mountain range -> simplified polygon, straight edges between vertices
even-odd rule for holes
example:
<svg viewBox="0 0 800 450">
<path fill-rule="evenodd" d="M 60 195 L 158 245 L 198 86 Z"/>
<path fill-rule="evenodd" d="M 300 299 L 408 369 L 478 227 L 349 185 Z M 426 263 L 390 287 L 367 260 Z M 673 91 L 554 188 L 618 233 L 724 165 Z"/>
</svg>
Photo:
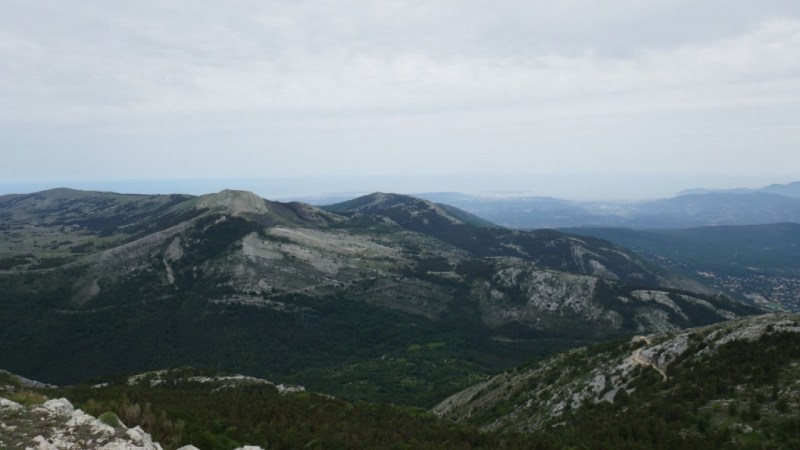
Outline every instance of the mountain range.
<svg viewBox="0 0 800 450">
<path fill-rule="evenodd" d="M 601 449 L 798 447 L 800 392 L 795 384 L 800 356 L 800 316 L 762 313 L 791 303 L 759 299 L 757 280 L 773 279 L 785 288 L 799 269 L 793 250 L 800 241 L 800 225 L 792 223 L 655 230 L 580 228 L 529 231 L 506 228 L 454 206 L 405 195 L 378 192 L 322 207 L 263 199 L 250 192 L 227 190 L 209 195 L 136 195 L 60 189 L 0 197 L 0 366 L 26 378 L 0 371 L 0 448 L 145 448 L 175 450 L 254 448 L 369 448 Z M 769 195 L 709 193 L 685 197 Z"/>
<path fill-rule="evenodd" d="M 228 190 L 204 196 L 168 195 L 133 195 L 60 189 L 0 197 L 2 249 L 0 287 L 4 293 L 0 307 L 0 367 L 46 382 L 59 384 L 85 381 L 101 375 L 139 372 L 183 365 L 217 368 L 298 384 L 340 397 L 427 406 L 487 375 L 577 345 L 641 333 L 681 329 L 763 312 L 760 308 L 723 297 L 705 283 L 653 263 L 608 241 L 550 230 L 522 231 L 498 227 L 457 208 L 402 195 L 377 193 L 326 207 L 269 201 L 248 192 Z"/>
</svg>

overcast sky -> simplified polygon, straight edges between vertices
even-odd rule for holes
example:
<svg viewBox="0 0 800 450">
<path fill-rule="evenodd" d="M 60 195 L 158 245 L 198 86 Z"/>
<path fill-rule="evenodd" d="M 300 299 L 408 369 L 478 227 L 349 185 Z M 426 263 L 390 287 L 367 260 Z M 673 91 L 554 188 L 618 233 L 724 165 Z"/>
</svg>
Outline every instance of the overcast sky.
<svg viewBox="0 0 800 450">
<path fill-rule="evenodd" d="M 437 190 L 513 190 L 571 197 L 640 197 L 665 195 L 685 187 L 753 187 L 800 178 L 800 0 L 704 0 L 326 1 L 80 0 L 0 0 L 0 179 L 7 183 L 119 182 L 123 180 L 197 180 L 268 179 L 276 196 L 306 185 L 317 192 L 387 190 L 410 192 Z"/>
</svg>

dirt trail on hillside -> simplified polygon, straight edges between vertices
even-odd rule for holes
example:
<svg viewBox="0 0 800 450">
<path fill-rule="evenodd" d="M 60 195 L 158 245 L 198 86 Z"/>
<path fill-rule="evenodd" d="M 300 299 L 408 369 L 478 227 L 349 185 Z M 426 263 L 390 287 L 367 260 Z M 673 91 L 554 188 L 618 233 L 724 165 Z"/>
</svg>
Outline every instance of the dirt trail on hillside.
<svg viewBox="0 0 800 450">
<path fill-rule="evenodd" d="M 634 350 L 631 356 L 633 362 L 638 365 L 647 366 L 651 367 L 660 373 L 662 377 L 663 381 L 667 381 L 668 377 L 665 371 L 660 368 L 653 363 L 647 358 L 643 357 L 641 353 L 645 348 L 640 348 L 635 350 Z M 651 341 L 647 337 L 643 336 L 635 336 L 633 339 L 634 342 L 640 341 L 644 341 L 648 346 L 651 345 Z"/>
</svg>

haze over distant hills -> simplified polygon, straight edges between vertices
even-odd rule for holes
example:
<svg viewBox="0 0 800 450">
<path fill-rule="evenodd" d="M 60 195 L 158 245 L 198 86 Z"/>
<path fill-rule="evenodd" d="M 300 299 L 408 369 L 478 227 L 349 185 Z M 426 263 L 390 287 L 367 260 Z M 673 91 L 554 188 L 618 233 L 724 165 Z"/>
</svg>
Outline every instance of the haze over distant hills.
<svg viewBox="0 0 800 450">
<path fill-rule="evenodd" d="M 785 185 L 773 185 L 758 189 L 707 190 L 694 188 L 671 198 L 631 202 L 585 202 L 546 197 L 480 197 L 456 193 L 422 193 L 417 196 L 436 202 L 451 204 L 502 226 L 523 229 L 581 227 L 682 228 L 719 225 L 745 225 L 790 222 L 800 222 L 800 181 Z"/>
<path fill-rule="evenodd" d="M 682 191 L 677 195 L 707 194 L 712 193 L 742 194 L 753 193 L 768 193 L 800 198 L 800 181 L 784 184 L 774 184 L 757 189 L 740 188 L 730 189 L 705 189 L 699 188 Z"/>
</svg>

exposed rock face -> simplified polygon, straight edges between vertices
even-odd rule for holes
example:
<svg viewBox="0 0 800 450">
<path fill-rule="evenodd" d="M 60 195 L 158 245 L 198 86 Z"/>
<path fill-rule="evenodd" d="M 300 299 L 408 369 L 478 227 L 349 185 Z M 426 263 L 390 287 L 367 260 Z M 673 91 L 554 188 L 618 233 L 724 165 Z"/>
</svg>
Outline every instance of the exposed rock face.
<svg viewBox="0 0 800 450">
<path fill-rule="evenodd" d="M 561 316 L 569 315 L 591 320 L 600 320 L 604 311 L 592 302 L 597 277 L 569 274 L 538 269 L 532 264 L 519 261 L 515 264 L 507 263 L 499 267 L 493 278 L 475 289 L 474 293 L 480 298 L 485 321 L 492 326 L 496 326 L 511 322 L 523 322 L 536 323 L 543 313 Z M 509 292 L 518 293 L 519 300 L 510 297 Z"/>
<path fill-rule="evenodd" d="M 0 398 L 0 410 L 6 410 L 15 411 L 23 408 L 20 404 L 19 404 L 10 400 L 8 400 L 4 398 Z"/>
<path fill-rule="evenodd" d="M 480 309 L 483 320 L 488 325 L 495 328 L 511 323 L 520 323 L 538 330 L 549 330 L 566 320 L 581 324 L 583 330 L 596 329 L 602 333 L 612 331 L 621 331 L 627 320 L 628 331 L 634 331 L 641 334 L 674 331 L 693 322 L 692 313 L 703 309 L 706 314 L 717 316 L 718 320 L 733 319 L 737 317 L 735 313 L 718 307 L 701 298 L 673 291 L 657 289 L 643 290 L 621 290 L 609 298 L 608 288 L 622 287 L 621 283 L 591 275 L 575 274 L 547 269 L 518 258 L 494 258 L 494 273 L 489 279 L 473 285 L 471 294 L 480 300 Z M 598 294 L 604 285 L 606 292 Z"/>
<path fill-rule="evenodd" d="M 112 426 L 74 407 L 68 400 L 63 398 L 50 400 L 39 406 L 25 406 L 4 398 L 0 398 L 0 449 L 9 450 L 163 450 L 161 445 L 153 441 L 151 436 L 139 427 L 129 428 L 118 422 L 116 426 Z M 244 446 L 235 450 L 265 450 L 258 446 Z M 201 450 L 191 444 L 177 450 Z"/>
<path fill-rule="evenodd" d="M 213 391 L 228 389 L 251 385 L 264 385 L 273 386 L 280 394 L 288 394 L 306 391 L 303 386 L 292 385 L 276 384 L 264 379 L 236 374 L 232 375 L 200 376 L 193 375 L 175 376 L 181 369 L 175 370 L 163 370 L 143 373 L 128 377 L 127 381 L 128 385 L 144 385 L 152 387 L 164 384 L 201 383 L 213 386 Z M 186 370 L 193 370 L 187 366 Z"/>
<path fill-rule="evenodd" d="M 138 427 L 129 429 L 120 423 L 116 426 L 109 425 L 77 409 L 65 398 L 50 400 L 39 406 L 23 406 L 6 399 L 0 399 L 0 448 L 11 450 L 79 450 L 87 449 L 112 450 L 162 450 L 161 446 L 153 441 L 149 434 Z"/>
</svg>

